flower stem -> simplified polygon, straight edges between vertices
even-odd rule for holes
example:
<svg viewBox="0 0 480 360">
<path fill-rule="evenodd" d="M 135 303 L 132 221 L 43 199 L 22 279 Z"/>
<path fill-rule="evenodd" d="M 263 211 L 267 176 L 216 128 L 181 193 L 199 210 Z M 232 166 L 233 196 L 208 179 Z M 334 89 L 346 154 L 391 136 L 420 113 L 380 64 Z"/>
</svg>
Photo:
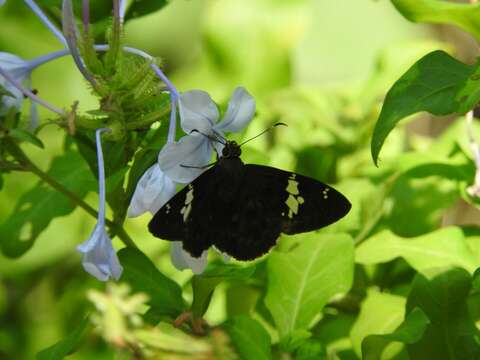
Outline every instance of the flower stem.
<svg viewBox="0 0 480 360">
<path fill-rule="evenodd" d="M 85 34 L 88 34 L 89 30 L 89 23 L 90 19 L 89 10 L 90 12 L 89 4 L 89 0 L 83 0 L 82 3 L 82 13 L 83 29 Z"/>
<path fill-rule="evenodd" d="M 69 190 L 35 165 L 17 144 L 12 139 L 6 139 L 5 143 L 8 151 L 24 168 L 24 170 L 29 170 L 53 188 L 61 193 L 83 209 L 94 218 L 97 219 L 98 215 L 97 211 L 76 194 Z M 109 220 L 106 220 L 106 224 L 114 234 L 118 236 L 125 245 L 131 247 L 136 247 L 136 245 L 120 224 L 115 223 Z"/>
</svg>

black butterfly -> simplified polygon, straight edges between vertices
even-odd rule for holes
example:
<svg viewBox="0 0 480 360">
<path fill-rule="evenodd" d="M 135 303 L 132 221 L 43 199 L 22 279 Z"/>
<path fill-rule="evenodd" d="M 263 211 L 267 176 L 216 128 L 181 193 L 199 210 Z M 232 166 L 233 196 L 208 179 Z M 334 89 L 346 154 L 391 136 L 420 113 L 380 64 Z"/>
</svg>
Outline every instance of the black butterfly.
<svg viewBox="0 0 480 360">
<path fill-rule="evenodd" d="M 340 193 L 327 185 L 308 177 L 270 167 L 252 164 L 245 165 L 240 158 L 241 152 L 240 147 L 235 141 L 225 141 L 222 155 L 214 165 L 178 193 L 155 214 L 148 226 L 150 231 L 154 236 L 171 241 L 182 241 L 184 249 L 194 257 L 200 257 L 203 251 L 213 245 L 219 250 L 239 260 L 252 260 L 268 252 L 276 243 L 281 233 L 293 234 L 315 230 L 333 223 L 346 215 L 351 207 L 350 202 Z"/>
</svg>

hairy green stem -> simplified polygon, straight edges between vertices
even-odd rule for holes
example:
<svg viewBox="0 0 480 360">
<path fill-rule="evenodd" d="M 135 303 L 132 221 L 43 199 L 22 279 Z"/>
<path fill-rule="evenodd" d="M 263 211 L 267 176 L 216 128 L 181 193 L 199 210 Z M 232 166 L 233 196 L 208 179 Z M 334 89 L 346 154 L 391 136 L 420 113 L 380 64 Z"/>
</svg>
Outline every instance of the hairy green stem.
<svg viewBox="0 0 480 360">
<path fill-rule="evenodd" d="M 69 190 L 35 165 L 17 144 L 13 140 L 9 139 L 6 142 L 8 152 L 29 171 L 30 171 L 53 188 L 61 193 L 83 209 L 94 218 L 98 218 L 98 212 L 77 195 Z M 136 248 L 135 244 L 128 234 L 123 228 L 122 225 L 116 223 L 110 220 L 106 219 L 106 223 L 112 233 L 118 236 L 123 243 L 127 246 Z"/>
</svg>

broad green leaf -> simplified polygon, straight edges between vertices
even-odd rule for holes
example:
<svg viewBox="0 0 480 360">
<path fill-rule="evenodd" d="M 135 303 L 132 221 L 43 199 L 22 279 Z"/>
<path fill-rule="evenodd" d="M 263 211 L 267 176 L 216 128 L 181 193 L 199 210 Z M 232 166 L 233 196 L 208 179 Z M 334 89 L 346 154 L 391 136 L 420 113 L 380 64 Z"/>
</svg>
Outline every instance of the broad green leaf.
<svg viewBox="0 0 480 360">
<path fill-rule="evenodd" d="M 359 357 L 361 354 L 361 345 L 365 338 L 370 335 L 388 334 L 394 331 L 403 321 L 405 313 L 405 305 L 406 299 L 400 296 L 379 292 L 375 290 L 370 290 L 361 306 L 361 310 L 356 322 L 351 329 L 350 336 L 355 352 Z M 400 352 L 400 346 L 390 349 L 394 353 Z"/>
<path fill-rule="evenodd" d="M 358 314 L 352 313 L 341 312 L 337 313 L 331 313 L 333 314 L 326 313 L 315 327 L 311 329 L 312 333 L 312 338 L 320 341 L 327 346 L 343 338 L 348 338 L 350 334 L 351 329 L 353 325 L 356 320 Z"/>
<path fill-rule="evenodd" d="M 413 344 L 407 345 L 408 352 L 411 359 L 434 359 L 439 360 L 476 359 L 480 358 L 480 346 L 477 341 L 479 333 L 468 311 L 467 300 L 471 287 L 472 277 L 463 269 L 451 269 L 447 271 L 428 278 L 420 274 L 415 277 L 411 286 L 411 290 L 408 296 L 406 308 L 408 313 L 418 306 L 426 314 L 430 322 L 421 340 Z"/>
<path fill-rule="evenodd" d="M 387 230 L 378 233 L 368 239 L 357 248 L 355 257 L 355 261 L 364 265 L 371 264 L 384 263 L 392 260 L 398 257 L 402 257 L 417 271 L 423 273 L 429 269 L 437 267 L 460 267 L 472 273 L 480 266 L 480 258 L 472 249 L 469 245 L 461 229 L 454 227 L 448 227 L 414 238 L 403 238 L 398 236 Z"/>
<path fill-rule="evenodd" d="M 180 286 L 175 282 L 161 273 L 155 266 L 147 256 L 137 249 L 129 248 L 124 248 L 118 252 L 119 259 L 124 269 L 121 280 L 129 283 L 133 291 L 146 293 L 150 297 L 149 304 L 153 312 L 158 316 L 162 315 L 167 317 L 174 318 L 178 316 L 181 312 L 185 310 L 185 305 Z"/>
<path fill-rule="evenodd" d="M 30 132 L 26 130 L 18 128 L 9 131 L 9 136 L 18 140 L 28 142 L 38 147 L 43 149 L 44 145 L 40 139 Z"/>
<path fill-rule="evenodd" d="M 55 190 L 44 182 L 41 182 L 32 189 L 21 196 L 12 213 L 0 226 L 0 245 L 4 254 L 10 257 L 18 257 L 25 253 L 33 244 L 36 239 L 47 227 L 54 218 L 67 215 L 75 209 L 76 204 L 63 194 Z M 72 150 L 54 159 L 47 173 L 52 178 L 80 198 L 84 197 L 88 192 L 95 189 L 97 185 L 87 165 L 76 151 Z"/>
<path fill-rule="evenodd" d="M 89 326 L 89 318 L 84 318 L 75 330 L 64 339 L 49 347 L 39 352 L 36 356 L 36 360 L 62 360 L 68 355 L 72 353 L 77 349 L 83 338 L 85 333 Z"/>
<path fill-rule="evenodd" d="M 247 284 L 235 282 L 227 288 L 225 292 L 226 300 L 226 312 L 228 317 L 231 317 L 246 314 L 250 314 L 253 310 L 257 304 L 260 296 L 260 290 L 258 285 L 254 286 Z"/>
<path fill-rule="evenodd" d="M 115 189 L 120 186 L 123 186 L 123 181 L 124 183 L 125 176 L 129 169 L 130 168 L 126 167 L 124 168 L 119 170 L 106 179 L 106 188 L 109 189 Z"/>
<path fill-rule="evenodd" d="M 416 22 L 440 24 L 449 24 L 458 26 L 480 40 L 480 5 L 476 4 L 456 3 L 452 1 L 438 0 L 391 0 L 393 4 L 401 14 L 411 21 Z"/>
<path fill-rule="evenodd" d="M 395 170 L 404 175 L 411 178 L 423 178 L 431 176 L 438 176 L 453 180 L 459 181 L 470 180 L 475 175 L 471 171 L 469 164 L 467 164 L 465 159 L 454 158 L 445 156 L 438 156 L 438 154 L 429 152 L 428 153 L 412 152 L 404 153 L 393 161 L 391 163 L 392 170 Z"/>
<path fill-rule="evenodd" d="M 430 322 L 426 315 L 421 309 L 414 308 L 407 316 L 402 324 L 392 333 L 380 335 L 368 335 L 362 342 L 362 360 L 380 360 L 383 352 L 387 345 L 393 342 L 398 342 L 406 344 L 411 344 L 420 340 L 427 326 Z"/>
<path fill-rule="evenodd" d="M 128 9 L 125 18 L 127 21 L 133 18 L 136 18 L 147 15 L 159 10 L 168 4 L 168 0 L 135 0 L 132 4 Z"/>
<path fill-rule="evenodd" d="M 387 199 L 391 204 L 390 209 L 387 209 L 386 214 L 385 223 L 390 230 L 396 234 L 407 237 L 419 236 L 438 229 L 438 225 L 442 220 L 446 209 L 454 205 L 459 200 L 458 182 L 436 176 L 424 177 L 426 178 L 417 177 L 414 170 L 396 178 L 394 184 L 390 187 Z M 425 174 L 417 173 L 420 176 Z"/>
<path fill-rule="evenodd" d="M 268 271 L 268 286 L 265 301 L 267 307 L 271 313 L 282 339 L 293 335 L 296 330 L 306 330 L 311 326 L 314 319 L 321 311 L 325 305 L 334 295 L 347 292 L 351 287 L 353 279 L 353 242 L 350 236 L 344 234 L 330 235 L 320 235 L 316 233 L 312 233 L 296 236 L 299 240 L 298 246 L 288 253 L 273 252 L 268 259 L 267 267 Z"/>
<path fill-rule="evenodd" d="M 269 334 L 257 320 L 245 315 L 241 315 L 230 319 L 222 326 L 227 332 L 232 340 L 234 346 L 240 355 L 241 359 L 248 360 L 252 359 L 259 360 L 272 360 L 271 343 L 271 339 Z"/>
<path fill-rule="evenodd" d="M 208 308 L 214 291 L 217 285 L 226 280 L 246 280 L 252 275 L 255 270 L 255 266 L 244 267 L 232 264 L 226 264 L 220 262 L 208 264 L 209 265 L 203 274 L 193 276 L 192 281 L 193 294 L 192 311 L 194 317 L 201 318 Z"/>
<path fill-rule="evenodd" d="M 373 161 L 377 166 L 379 153 L 387 136 L 399 121 L 408 116 L 422 111 L 426 111 L 434 115 L 446 115 L 458 111 L 460 104 L 455 99 L 457 92 L 462 88 L 469 77 L 474 71 L 474 67 L 464 64 L 442 51 L 435 51 L 422 58 L 409 69 L 392 87 L 387 94 L 378 120 L 375 126 L 371 144 L 371 150 Z"/>
</svg>

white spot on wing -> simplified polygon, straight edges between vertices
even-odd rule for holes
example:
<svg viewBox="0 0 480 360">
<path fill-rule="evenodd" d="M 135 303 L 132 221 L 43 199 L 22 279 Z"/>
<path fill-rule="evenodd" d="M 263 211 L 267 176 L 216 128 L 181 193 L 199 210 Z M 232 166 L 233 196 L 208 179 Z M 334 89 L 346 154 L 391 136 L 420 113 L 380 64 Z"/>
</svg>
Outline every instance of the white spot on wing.
<svg viewBox="0 0 480 360">
<path fill-rule="evenodd" d="M 286 204 L 289 209 L 288 216 L 291 220 L 294 215 L 298 214 L 299 206 L 305 202 L 304 198 L 300 196 L 300 192 L 298 188 L 299 182 L 295 180 L 296 174 L 292 173 L 288 180 L 286 190 L 289 194 L 289 195 L 286 201 Z M 281 214 L 284 216 L 284 213 Z"/>
<path fill-rule="evenodd" d="M 326 188 L 322 191 L 323 197 L 324 199 L 328 199 L 328 193 L 330 189 L 331 188 Z"/>
<path fill-rule="evenodd" d="M 183 219 L 184 223 L 186 222 L 188 218 L 191 211 L 193 198 L 194 198 L 193 191 L 193 187 L 190 183 L 188 186 L 188 188 L 189 190 L 186 195 L 185 203 L 182 209 L 181 210 L 181 214 L 183 215 Z"/>
</svg>

